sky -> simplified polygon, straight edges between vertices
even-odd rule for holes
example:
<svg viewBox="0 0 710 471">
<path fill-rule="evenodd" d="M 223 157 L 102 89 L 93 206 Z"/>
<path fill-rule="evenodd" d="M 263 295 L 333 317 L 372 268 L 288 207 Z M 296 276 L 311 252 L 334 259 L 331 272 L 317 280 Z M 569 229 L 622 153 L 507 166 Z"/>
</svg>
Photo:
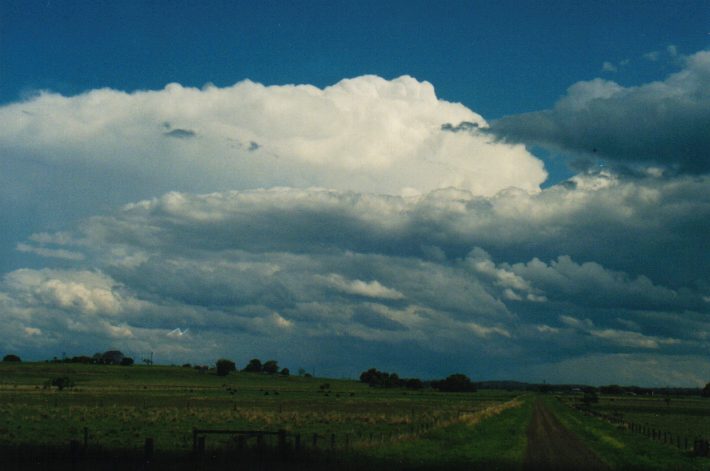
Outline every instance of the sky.
<svg viewBox="0 0 710 471">
<path fill-rule="evenodd" d="M 225 356 L 243 367 L 253 356 L 328 376 L 353 377 L 371 367 L 426 379 L 461 372 L 476 380 L 510 379 L 569 383 L 703 386 L 710 379 L 710 2 L 645 2 L 378 2 L 2 1 L 0 5 L 0 351 L 33 360 L 119 349 L 139 360 L 153 353 L 157 363 L 210 363 Z"/>
</svg>

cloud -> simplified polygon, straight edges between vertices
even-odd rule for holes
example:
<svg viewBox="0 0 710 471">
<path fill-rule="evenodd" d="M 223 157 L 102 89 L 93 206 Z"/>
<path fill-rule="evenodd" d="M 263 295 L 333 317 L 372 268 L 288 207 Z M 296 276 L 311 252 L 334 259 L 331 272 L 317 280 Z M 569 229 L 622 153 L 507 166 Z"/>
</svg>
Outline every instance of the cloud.
<svg viewBox="0 0 710 471">
<path fill-rule="evenodd" d="M 710 51 L 701 51 L 684 59 L 682 70 L 667 77 L 664 81 L 648 83 L 637 87 L 623 87 L 614 82 L 599 79 L 575 84 L 568 89 L 567 93 L 552 109 L 507 117 L 492 123 L 490 131 L 504 141 L 548 146 L 562 151 L 611 161 L 622 165 L 655 164 L 683 172 L 698 174 L 710 171 L 710 136 L 707 132 L 710 123 Z"/>
<path fill-rule="evenodd" d="M 175 138 L 182 139 L 186 139 L 193 138 L 197 135 L 194 131 L 187 129 L 183 129 L 177 128 L 179 129 L 173 129 L 169 131 L 164 133 L 165 136 Z"/>
<path fill-rule="evenodd" d="M 607 72 L 616 72 L 618 69 L 615 65 L 610 62 L 606 61 L 605 61 L 602 66 L 602 71 Z"/>
<path fill-rule="evenodd" d="M 442 132 L 442 124 L 465 122 L 476 128 L 488 126 L 482 117 L 462 105 L 437 99 L 433 85 L 404 76 L 389 81 L 375 76 L 361 76 L 321 89 L 308 85 L 266 86 L 245 80 L 225 89 L 212 86 L 199 89 L 170 84 L 162 90 L 127 93 L 109 89 L 93 90 L 70 98 L 46 91 L 29 100 L 0 107 L 0 142 L 6 150 L 2 159 L 23 169 L 22 156 L 32 154 L 34 162 L 66 166 L 87 164 L 98 179 L 124 172 L 124 183 L 142 195 L 149 196 L 147 183 L 159 190 L 208 191 L 283 186 L 301 187 L 318 186 L 346 190 L 399 194 L 404 188 L 424 192 L 453 185 L 480 194 L 492 194 L 511 185 L 535 192 L 547 176 L 541 162 L 520 146 L 501 144 L 478 132 L 460 133 Z M 105 200 L 99 191 L 92 196 Z M 166 142 L 185 141 L 180 145 Z"/>
<path fill-rule="evenodd" d="M 0 283 L 1 336 L 40 360 L 63 351 L 83 353 L 115 347 L 130 352 L 152 352 L 170 362 L 211 362 L 218 358 L 274 357 L 342 376 L 373 365 L 406 375 L 441 376 L 448 367 L 492 379 L 514 373 L 527 380 L 561 365 L 560 379 L 589 358 L 636 361 L 648 354 L 693 358 L 704 356 L 710 332 L 710 284 L 707 239 L 710 204 L 707 175 L 677 174 L 666 161 L 633 175 L 607 170 L 585 171 L 555 186 L 539 189 L 545 175 L 541 162 L 520 146 L 495 141 L 484 119 L 461 105 L 438 100 L 431 85 L 405 76 L 391 81 L 366 75 L 321 89 L 309 86 L 265 86 L 246 81 L 232 87 L 195 89 L 172 84 L 159 91 L 126 93 L 105 89 L 70 97 L 49 93 L 0 108 L 0 141 L 6 150 L 0 161 L 0 205 L 33 218 L 12 218 L 12 254 L 32 261 L 32 268 L 10 267 Z M 693 79 L 701 84 L 702 55 L 689 57 L 686 68 L 668 80 L 631 89 L 602 79 L 575 85 L 550 115 L 582 122 L 595 110 L 614 105 L 627 110 L 654 104 L 660 89 L 671 111 L 678 114 L 705 99 L 698 89 L 691 93 Z M 641 141 L 648 140 L 641 128 L 628 130 Z M 515 370 L 524 362 L 531 370 Z"/>
<path fill-rule="evenodd" d="M 376 280 L 370 282 L 366 282 L 361 280 L 348 280 L 337 274 L 330 274 L 323 279 L 329 285 L 345 293 L 367 297 L 389 299 L 395 300 L 404 298 L 403 294 L 393 289 L 385 287 Z"/>
</svg>

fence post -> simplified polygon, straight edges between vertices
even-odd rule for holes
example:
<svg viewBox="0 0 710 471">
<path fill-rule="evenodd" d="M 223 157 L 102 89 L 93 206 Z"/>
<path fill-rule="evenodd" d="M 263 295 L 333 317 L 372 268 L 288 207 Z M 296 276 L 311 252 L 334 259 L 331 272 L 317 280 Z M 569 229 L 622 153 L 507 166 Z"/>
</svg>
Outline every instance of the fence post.
<svg viewBox="0 0 710 471">
<path fill-rule="evenodd" d="M 84 441 L 83 445 L 85 450 L 88 446 L 88 428 L 86 427 L 85 426 L 83 430 L 84 434 Z"/>
<path fill-rule="evenodd" d="M 205 436 L 199 436 L 197 439 L 197 452 L 198 456 L 203 456 L 205 451 Z"/>
<path fill-rule="evenodd" d="M 331 450 L 335 450 L 336 436 L 333 432 L 333 434 L 331 434 L 331 441 L 330 446 Z"/>
<path fill-rule="evenodd" d="M 144 450 L 144 459 L 147 463 L 153 459 L 154 446 L 154 442 L 153 438 L 147 438 L 145 439 Z"/>
<path fill-rule="evenodd" d="M 312 440 L 312 444 L 313 448 L 317 448 L 317 445 L 318 437 L 317 433 L 313 433 Z"/>
<path fill-rule="evenodd" d="M 283 458 L 287 453 L 286 432 L 285 430 L 281 429 L 278 432 L 278 444 L 279 452 Z"/>
<path fill-rule="evenodd" d="M 79 459 L 80 455 L 80 442 L 77 440 L 71 440 L 70 443 L 70 454 L 72 462 L 76 463 Z"/>
</svg>

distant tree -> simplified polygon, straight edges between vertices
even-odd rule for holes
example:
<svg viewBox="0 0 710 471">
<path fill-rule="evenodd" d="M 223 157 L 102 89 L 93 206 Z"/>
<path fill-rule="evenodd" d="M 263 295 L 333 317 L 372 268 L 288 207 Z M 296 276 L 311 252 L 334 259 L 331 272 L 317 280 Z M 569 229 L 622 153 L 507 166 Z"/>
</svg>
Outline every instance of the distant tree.
<svg viewBox="0 0 710 471">
<path fill-rule="evenodd" d="M 257 358 L 253 358 L 255 359 L 250 360 L 246 367 L 244 369 L 245 372 L 249 372 L 256 373 L 262 372 L 263 369 L 261 361 Z"/>
<path fill-rule="evenodd" d="M 111 365 L 120 365 L 124 357 L 123 353 L 117 350 L 108 351 L 104 352 L 101 356 L 101 363 Z"/>
<path fill-rule="evenodd" d="M 51 379 L 49 383 L 51 387 L 52 386 L 57 387 L 58 390 L 61 391 L 66 388 L 70 389 L 74 387 L 74 382 L 68 377 L 64 376 L 62 377 L 56 377 Z"/>
<path fill-rule="evenodd" d="M 4 356 L 2 361 L 5 362 L 21 362 L 21 361 L 20 357 L 14 354 L 8 354 Z"/>
<path fill-rule="evenodd" d="M 442 392 L 475 392 L 477 389 L 474 383 L 471 382 L 470 378 L 463 374 L 457 373 L 449 376 L 443 380 L 432 382 L 432 386 Z"/>
<path fill-rule="evenodd" d="M 298 375 L 300 376 L 304 376 L 306 374 L 306 370 L 302 367 L 298 369 Z"/>
<path fill-rule="evenodd" d="M 185 363 L 181 365 L 183 366 L 181 367 L 186 368 L 190 368 L 193 366 L 189 363 Z"/>
<path fill-rule="evenodd" d="M 624 394 L 624 390 L 621 386 L 613 384 L 612 385 L 602 386 L 598 389 L 602 394 L 611 395 L 617 395 Z"/>
<path fill-rule="evenodd" d="M 70 358 L 69 362 L 74 363 L 88 364 L 92 362 L 92 357 L 90 357 L 85 355 L 81 355 L 79 356 L 75 356 Z"/>
<path fill-rule="evenodd" d="M 236 366 L 234 362 L 230 360 L 226 359 L 219 359 L 216 363 L 217 376 L 227 376 L 231 372 L 236 371 Z"/>
<path fill-rule="evenodd" d="M 707 383 L 701 393 L 701 396 L 704 397 L 709 397 L 710 399 L 710 383 Z"/>
<path fill-rule="evenodd" d="M 280 374 L 283 376 L 289 376 L 290 374 L 290 370 L 287 368 L 283 368 L 282 370 L 281 368 Z"/>
<path fill-rule="evenodd" d="M 131 366 L 135 363 L 134 362 L 133 358 L 129 357 L 125 357 L 121 359 L 120 365 L 123 366 Z"/>
<path fill-rule="evenodd" d="M 410 378 L 405 381 L 405 387 L 409 389 L 418 390 L 422 389 L 424 386 L 423 382 L 420 379 L 416 378 Z"/>
<path fill-rule="evenodd" d="M 262 366 L 262 371 L 269 374 L 275 374 L 278 372 L 279 368 L 276 360 L 267 360 Z"/>
</svg>

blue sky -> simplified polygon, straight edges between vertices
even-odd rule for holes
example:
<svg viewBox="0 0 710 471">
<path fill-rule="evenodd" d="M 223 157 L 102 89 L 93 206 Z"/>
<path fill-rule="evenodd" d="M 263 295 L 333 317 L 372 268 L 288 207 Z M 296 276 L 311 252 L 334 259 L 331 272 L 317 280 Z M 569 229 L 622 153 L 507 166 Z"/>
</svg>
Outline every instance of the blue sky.
<svg viewBox="0 0 710 471">
<path fill-rule="evenodd" d="M 253 356 L 276 357 L 286 366 L 352 376 L 371 366 L 430 378 L 461 370 L 475 378 L 694 385 L 710 381 L 710 279 L 707 274 L 710 149 L 710 7 L 707 2 L 24 2 L 4 1 L 0 6 L 0 291 L 0 349 L 36 359 L 117 348 L 138 356 L 154 350 L 165 362 L 208 362 L 224 355 L 242 363 Z"/>
</svg>

